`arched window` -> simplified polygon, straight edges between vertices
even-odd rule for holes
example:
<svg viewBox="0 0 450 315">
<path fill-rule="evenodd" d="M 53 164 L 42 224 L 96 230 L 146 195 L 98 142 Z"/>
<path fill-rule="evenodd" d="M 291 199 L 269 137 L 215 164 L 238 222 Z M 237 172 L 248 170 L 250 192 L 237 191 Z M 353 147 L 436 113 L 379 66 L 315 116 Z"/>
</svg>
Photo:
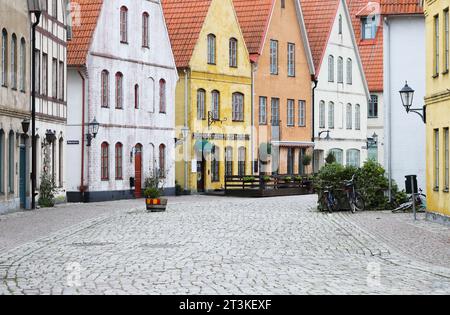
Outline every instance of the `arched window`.
<svg viewBox="0 0 450 315">
<path fill-rule="evenodd" d="M 245 176 L 246 174 L 246 148 L 244 147 L 240 147 L 238 153 L 238 168 L 239 176 Z"/>
<path fill-rule="evenodd" d="M 14 133 L 12 130 L 9 134 L 8 144 L 9 142 L 8 149 L 8 192 L 10 193 L 14 193 L 14 188 L 15 166 L 14 168 L 15 162 L 15 138 Z"/>
<path fill-rule="evenodd" d="M 233 174 L 233 148 L 231 147 L 227 147 L 225 150 L 225 170 L 226 176 L 232 176 Z"/>
<path fill-rule="evenodd" d="M 346 109 L 346 127 L 349 131 L 350 130 L 353 128 L 353 113 L 352 104 L 347 104 Z"/>
<path fill-rule="evenodd" d="M 351 149 L 347 151 L 347 157 L 346 162 L 347 166 L 360 167 L 360 151 L 356 149 Z"/>
<path fill-rule="evenodd" d="M 101 146 L 101 180 L 104 181 L 108 181 L 109 179 L 109 145 L 107 142 L 103 142 Z"/>
<path fill-rule="evenodd" d="M 333 154 L 336 160 L 336 163 L 343 165 L 343 151 L 344 150 L 335 148 L 336 149 L 331 149 L 330 152 L 331 153 Z"/>
<path fill-rule="evenodd" d="M 120 37 L 121 43 L 127 43 L 128 41 L 128 11 L 127 7 L 123 6 L 122 6 L 120 10 Z"/>
<path fill-rule="evenodd" d="M 349 58 L 347 60 L 347 84 L 351 85 L 352 83 L 352 73 L 353 75 L 352 68 L 353 68 L 352 65 L 352 60 L 353 59 Z"/>
<path fill-rule="evenodd" d="M 212 116 L 214 120 L 219 120 L 220 118 L 220 93 L 216 90 L 211 93 L 211 102 Z"/>
<path fill-rule="evenodd" d="M 206 119 L 205 118 L 205 105 L 206 91 L 202 89 L 199 89 L 197 92 L 197 119 L 202 120 Z"/>
<path fill-rule="evenodd" d="M 212 182 L 219 182 L 220 180 L 219 170 L 220 152 L 219 148 L 217 146 L 213 146 L 211 152 L 211 166 Z"/>
<path fill-rule="evenodd" d="M 232 113 L 232 120 L 235 121 L 244 121 L 244 95 L 241 93 L 233 93 L 232 98 L 232 108 L 233 112 Z"/>
<path fill-rule="evenodd" d="M 338 25 L 339 29 L 339 35 L 342 35 L 343 32 L 342 15 L 339 15 L 339 27 Z"/>
<path fill-rule="evenodd" d="M 334 129 L 335 127 L 335 104 L 333 102 L 329 102 L 328 111 L 328 126 L 330 129 Z"/>
<path fill-rule="evenodd" d="M 160 105 L 160 113 L 166 113 L 166 81 L 163 79 L 162 78 L 159 82 L 159 87 Z"/>
<path fill-rule="evenodd" d="M 326 110 L 325 103 L 324 101 L 320 101 L 319 108 L 319 128 L 325 128 L 326 124 Z"/>
<path fill-rule="evenodd" d="M 140 107 L 140 91 L 139 86 L 137 83 L 134 88 L 134 103 L 135 109 L 139 109 Z"/>
<path fill-rule="evenodd" d="M 338 83 L 342 83 L 344 82 L 343 75 L 343 59 L 344 58 L 340 57 L 338 59 Z"/>
<path fill-rule="evenodd" d="M 20 86 L 19 87 L 21 91 L 25 92 L 26 88 L 26 76 L 27 78 L 26 71 L 26 42 L 24 38 L 21 39 L 20 50 L 20 84 L 19 82 Z"/>
<path fill-rule="evenodd" d="M 148 48 L 149 46 L 149 14 L 146 12 L 144 12 L 142 18 L 142 46 Z"/>
<path fill-rule="evenodd" d="M 101 106 L 105 108 L 108 108 L 109 106 L 109 73 L 107 70 L 103 70 L 101 74 Z"/>
<path fill-rule="evenodd" d="M 356 104 L 355 109 L 355 129 L 357 130 L 361 130 L 361 106 L 358 104 Z"/>
<path fill-rule="evenodd" d="M 330 82 L 334 82 L 334 56 L 330 55 L 328 58 L 328 81 Z"/>
<path fill-rule="evenodd" d="M 207 60 L 208 64 L 212 64 L 215 65 L 216 63 L 216 36 L 213 34 L 209 34 L 207 37 Z"/>
<path fill-rule="evenodd" d="M 1 72 L 2 70 L 1 77 L 1 82 L 2 86 L 7 86 L 8 66 L 8 34 L 5 28 L 2 31 L 2 45 L 1 50 L 2 48 L 1 55 Z"/>
<path fill-rule="evenodd" d="M 229 66 L 232 67 L 237 67 L 238 49 L 238 43 L 237 39 L 233 38 L 232 37 L 229 41 Z"/>
<path fill-rule="evenodd" d="M 123 146 L 120 142 L 116 144 L 115 149 L 115 179 L 118 180 L 122 180 L 123 178 Z"/>
<path fill-rule="evenodd" d="M 160 174 L 162 178 L 165 178 L 166 176 L 166 146 L 163 144 L 162 143 L 159 147 L 159 162 Z"/>
<path fill-rule="evenodd" d="M 18 69 L 17 62 L 17 37 L 14 33 L 12 36 L 11 43 L 11 86 L 13 89 L 17 89 L 17 73 Z"/>
<path fill-rule="evenodd" d="M 116 109 L 123 109 L 123 74 L 119 72 L 117 73 L 116 74 Z"/>
<path fill-rule="evenodd" d="M 3 130 L 0 130 L 0 193 L 5 193 L 4 185 L 5 163 L 5 154 L 4 156 L 5 150 L 5 136 Z"/>
</svg>

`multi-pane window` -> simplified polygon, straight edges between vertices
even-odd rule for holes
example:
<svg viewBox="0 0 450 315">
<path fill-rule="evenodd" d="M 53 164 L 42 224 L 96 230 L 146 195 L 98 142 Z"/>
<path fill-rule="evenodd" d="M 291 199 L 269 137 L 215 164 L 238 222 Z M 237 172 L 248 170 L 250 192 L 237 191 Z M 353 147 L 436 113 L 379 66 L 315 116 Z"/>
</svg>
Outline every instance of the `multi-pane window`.
<svg viewBox="0 0 450 315">
<path fill-rule="evenodd" d="M 300 127 L 305 127 L 306 125 L 306 103 L 304 100 L 300 100 L 299 103 L 299 109 L 298 107 L 299 114 L 298 112 L 299 118 L 298 116 L 299 123 L 298 123 Z"/>
<path fill-rule="evenodd" d="M 122 180 L 123 178 L 123 146 L 121 143 L 117 143 L 115 147 L 115 172 L 116 180 Z"/>
<path fill-rule="evenodd" d="M 352 78 L 353 70 L 352 71 L 353 67 L 352 59 L 350 58 L 348 58 L 347 61 L 347 84 L 351 85 L 353 82 Z"/>
<path fill-rule="evenodd" d="M 1 62 L 2 70 L 1 68 L 2 73 L 1 78 L 1 82 L 2 86 L 7 86 L 8 77 L 8 36 L 7 32 L 4 28 L 2 31 L 2 45 L 1 49 L 2 49 L 1 54 L 1 58 L 2 58 Z"/>
<path fill-rule="evenodd" d="M 26 87 L 26 76 L 27 78 L 26 71 L 26 43 L 24 38 L 21 39 L 20 52 L 20 81 L 20 86 L 19 87 L 21 91 L 25 91 Z"/>
<path fill-rule="evenodd" d="M 163 144 L 161 144 L 159 148 L 159 163 L 160 173 L 161 177 L 165 178 L 166 176 L 166 146 Z"/>
<path fill-rule="evenodd" d="M 361 130 L 361 106 L 358 104 L 356 104 L 355 109 L 355 129 L 357 130 Z"/>
<path fill-rule="evenodd" d="M 339 15 L 338 26 L 338 31 L 339 35 L 342 35 L 343 31 L 343 22 L 342 15 Z"/>
<path fill-rule="evenodd" d="M 232 67 L 237 67 L 238 49 L 238 43 L 237 39 L 233 38 L 232 37 L 229 41 L 229 66 Z"/>
<path fill-rule="evenodd" d="M 233 148 L 231 147 L 227 147 L 225 150 L 225 172 L 226 176 L 232 176 L 233 174 Z"/>
<path fill-rule="evenodd" d="M 17 69 L 18 71 L 17 62 L 17 38 L 15 34 L 12 35 L 11 46 L 11 86 L 13 89 L 17 89 Z"/>
<path fill-rule="evenodd" d="M 440 42 L 440 36 L 439 31 L 440 33 L 439 20 L 439 15 L 434 16 L 434 74 L 436 77 L 439 73 L 440 49 L 440 45 L 439 40 Z"/>
<path fill-rule="evenodd" d="M 334 82 L 334 56 L 330 55 L 328 58 L 328 82 Z"/>
<path fill-rule="evenodd" d="M 233 93 L 232 98 L 232 108 L 233 112 L 232 115 L 232 120 L 235 121 L 244 121 L 244 95 L 240 93 Z"/>
<path fill-rule="evenodd" d="M 295 76 L 295 54 L 295 44 L 291 43 L 288 43 L 288 76 L 293 77 Z"/>
<path fill-rule="evenodd" d="M 163 79 L 162 78 L 159 82 L 159 96 L 160 104 L 159 109 L 160 107 L 160 113 L 166 113 L 166 101 L 167 103 L 166 97 L 167 99 L 166 92 L 166 81 Z"/>
<path fill-rule="evenodd" d="M 294 126 L 295 124 L 295 101 L 293 100 L 288 100 L 287 103 L 287 125 L 290 126 Z"/>
<path fill-rule="evenodd" d="M 330 129 L 334 129 L 335 125 L 335 104 L 333 102 L 329 102 L 328 109 L 328 126 Z"/>
<path fill-rule="evenodd" d="M 58 78 L 59 86 L 59 99 L 63 101 L 64 101 L 65 85 L 65 67 L 64 62 L 59 62 L 59 80 Z"/>
<path fill-rule="evenodd" d="M 240 147 L 238 153 L 238 175 L 241 176 L 245 176 L 246 172 L 246 148 L 244 147 Z"/>
<path fill-rule="evenodd" d="M 370 102 L 369 100 L 368 117 L 371 118 L 377 118 L 378 116 L 378 96 L 376 95 L 371 95 Z"/>
<path fill-rule="evenodd" d="M 135 109 L 139 109 L 140 107 L 140 89 L 138 84 L 136 84 L 134 88 L 134 104 Z"/>
<path fill-rule="evenodd" d="M 271 125 L 274 126 L 279 126 L 280 124 L 280 100 L 277 98 L 272 98 L 271 101 Z"/>
<path fill-rule="evenodd" d="M 211 167 L 212 181 L 215 182 L 219 182 L 220 180 L 219 170 L 220 152 L 219 148 L 217 146 L 213 146 L 211 152 Z"/>
<path fill-rule="evenodd" d="M 104 182 L 105 181 L 109 180 L 109 145 L 107 142 L 103 142 L 101 146 L 101 178 Z"/>
<path fill-rule="evenodd" d="M 35 84 L 34 88 L 36 92 L 36 93 L 40 93 L 41 81 L 40 76 L 41 78 L 41 61 L 40 52 L 37 48 L 35 51 L 34 49 L 34 56 L 36 61 L 35 64 Z"/>
<path fill-rule="evenodd" d="M 445 47 L 444 58 L 444 69 L 447 73 L 449 70 L 450 57 L 449 48 L 449 39 L 450 41 L 449 34 L 449 9 L 446 9 L 444 12 L 444 29 L 445 35 L 444 33 L 444 38 L 445 44 L 444 42 Z"/>
<path fill-rule="evenodd" d="M 219 92 L 215 90 L 216 91 L 212 91 L 211 96 L 211 104 L 212 118 L 215 120 L 219 120 L 220 118 L 220 96 Z"/>
<path fill-rule="evenodd" d="M 8 192 L 10 193 L 14 193 L 14 188 L 15 164 L 14 162 L 15 158 L 15 142 L 14 138 L 15 138 L 13 131 L 12 130 L 9 134 L 9 138 L 8 140 L 9 144 L 8 148 L 9 162 L 8 168 L 9 172 L 8 177 L 8 188 L 9 186 Z"/>
<path fill-rule="evenodd" d="M 116 74 L 116 109 L 123 109 L 123 74 L 119 72 L 117 73 Z"/>
<path fill-rule="evenodd" d="M 216 36 L 213 34 L 209 34 L 207 37 L 207 60 L 208 64 L 216 64 Z"/>
<path fill-rule="evenodd" d="M 346 109 L 346 127 L 349 131 L 350 130 L 353 128 L 352 123 L 352 108 L 352 104 L 347 104 Z"/>
<path fill-rule="evenodd" d="M 267 124 L 267 97 L 260 97 L 259 100 L 259 124 L 263 125 Z"/>
<path fill-rule="evenodd" d="M 43 53 L 42 58 L 42 94 L 46 96 L 48 95 L 48 55 L 45 53 Z"/>
<path fill-rule="evenodd" d="M 348 166 L 359 167 L 360 165 L 360 151 L 356 149 L 351 149 L 347 151 L 347 156 L 346 165 Z"/>
<path fill-rule="evenodd" d="M 108 108 L 109 106 L 109 73 L 107 70 L 103 70 L 101 74 L 101 106 L 105 108 Z"/>
<path fill-rule="evenodd" d="M 56 18 L 58 17 L 58 7 L 57 2 L 59 1 L 55 0 L 52 0 L 52 16 Z"/>
<path fill-rule="evenodd" d="M 440 180 L 440 176 L 439 178 L 440 172 L 440 144 L 439 139 L 440 141 L 439 134 L 439 129 L 435 129 L 434 132 L 434 183 L 435 189 L 439 189 Z"/>
<path fill-rule="evenodd" d="M 303 162 L 306 155 L 306 149 L 303 148 L 299 150 L 298 161 L 298 174 L 300 175 L 304 175 L 305 173 L 305 166 Z"/>
<path fill-rule="evenodd" d="M 338 83 L 342 83 L 344 82 L 343 71 L 343 59 L 344 58 L 340 57 L 338 59 L 337 69 L 338 73 L 338 77 L 337 81 Z"/>
<path fill-rule="evenodd" d="M 336 162 L 337 163 L 343 165 L 343 150 L 341 149 L 332 149 L 331 148 L 330 153 L 334 155 Z"/>
<path fill-rule="evenodd" d="M 324 101 L 320 101 L 319 108 L 319 128 L 325 128 L 326 124 L 326 108 L 325 103 Z"/>
<path fill-rule="evenodd" d="M 274 75 L 277 75 L 278 73 L 278 41 L 274 40 L 271 40 L 270 43 L 270 73 Z"/>
<path fill-rule="evenodd" d="M 58 69 L 57 71 L 58 65 L 58 61 L 56 58 L 52 58 L 52 96 L 55 100 L 58 96 Z"/>
<path fill-rule="evenodd" d="M 448 191 L 449 189 L 449 180 L 450 182 L 449 166 L 450 162 L 449 158 L 449 128 L 445 128 L 444 131 L 444 142 L 445 148 L 444 146 L 445 152 L 445 160 L 444 162 L 445 166 L 445 170 L 444 185 L 446 190 Z"/>
<path fill-rule="evenodd" d="M 361 32 L 363 41 L 364 40 L 373 39 L 375 39 L 377 30 L 377 20 L 376 16 L 369 16 L 369 17 L 362 19 L 362 32 Z"/>
<path fill-rule="evenodd" d="M 205 111 L 205 102 L 206 94 L 205 90 L 201 89 L 200 88 L 197 92 L 197 119 L 202 120 L 203 120 L 206 118 Z"/>
<path fill-rule="evenodd" d="M 120 10 L 120 41 L 123 43 L 127 43 L 128 41 L 128 11 L 127 7 L 123 6 L 122 6 Z"/>
<path fill-rule="evenodd" d="M 294 174 L 294 163 L 295 153 L 294 148 L 288 148 L 287 155 L 287 174 L 290 175 Z"/>
<path fill-rule="evenodd" d="M 149 14 L 146 12 L 144 12 L 142 16 L 142 46 L 148 48 L 149 46 Z"/>
</svg>

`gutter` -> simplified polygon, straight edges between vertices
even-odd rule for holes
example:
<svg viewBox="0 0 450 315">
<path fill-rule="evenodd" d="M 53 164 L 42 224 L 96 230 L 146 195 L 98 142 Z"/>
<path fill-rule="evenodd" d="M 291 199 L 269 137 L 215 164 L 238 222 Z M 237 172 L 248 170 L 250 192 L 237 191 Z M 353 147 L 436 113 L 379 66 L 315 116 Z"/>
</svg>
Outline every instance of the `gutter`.
<svg viewBox="0 0 450 315">
<path fill-rule="evenodd" d="M 255 173 L 255 141 L 254 137 L 255 121 L 254 117 L 255 109 L 254 111 L 255 103 L 255 80 L 256 64 L 252 62 L 251 67 L 252 67 L 251 74 L 251 79 L 252 83 L 251 88 L 251 140 L 252 138 L 251 145 L 252 145 L 251 152 L 251 159 L 252 163 L 251 168 L 251 174 L 254 175 Z"/>
<path fill-rule="evenodd" d="M 188 132 L 188 72 L 185 68 L 184 71 L 185 79 L 184 86 L 185 91 L 184 100 L 184 129 L 183 133 L 184 141 L 184 178 L 185 176 L 184 184 L 184 188 L 185 192 L 188 191 L 188 178 L 189 174 L 188 169 L 188 152 L 187 154 L 188 146 L 187 140 Z"/>
<path fill-rule="evenodd" d="M 82 118 L 81 127 L 82 125 L 81 132 L 81 172 L 80 185 L 79 189 L 82 196 L 83 196 L 82 200 L 84 200 L 84 195 L 85 189 L 84 182 L 84 178 L 85 150 L 85 137 L 84 133 L 85 127 L 85 97 L 86 93 L 85 88 L 85 79 L 80 70 L 78 70 L 78 74 L 80 75 L 82 82 Z"/>
</svg>

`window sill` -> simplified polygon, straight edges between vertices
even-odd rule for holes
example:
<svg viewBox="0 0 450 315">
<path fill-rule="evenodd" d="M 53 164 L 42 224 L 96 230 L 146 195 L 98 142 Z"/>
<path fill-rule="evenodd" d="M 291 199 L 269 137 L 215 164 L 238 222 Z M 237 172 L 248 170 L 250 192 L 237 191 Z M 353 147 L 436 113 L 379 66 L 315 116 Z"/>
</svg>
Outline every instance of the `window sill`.
<svg viewBox="0 0 450 315">
<path fill-rule="evenodd" d="M 260 122 L 259 125 L 262 126 L 267 126 L 267 123 L 264 123 Z"/>
<path fill-rule="evenodd" d="M 123 178 L 117 178 L 114 180 L 119 181 L 123 181 Z"/>
<path fill-rule="evenodd" d="M 239 66 L 231 66 L 231 65 L 228 67 L 235 69 L 239 68 L 237 67 Z"/>
<path fill-rule="evenodd" d="M 245 122 L 243 121 L 245 120 L 232 120 L 232 122 L 241 123 Z"/>
<path fill-rule="evenodd" d="M 126 41 L 122 41 L 119 43 L 127 45 L 130 44 Z"/>
<path fill-rule="evenodd" d="M 450 193 L 450 192 L 449 188 L 447 188 L 442 191 L 445 193 Z"/>
<path fill-rule="evenodd" d="M 432 190 L 435 192 L 439 192 L 439 187 L 436 187 Z"/>
<path fill-rule="evenodd" d="M 295 78 L 297 76 L 295 75 L 288 75 L 288 78 Z"/>
<path fill-rule="evenodd" d="M 446 75 L 449 74 L 449 70 L 445 70 L 447 71 L 442 72 L 442 75 Z"/>
<path fill-rule="evenodd" d="M 368 119 L 377 119 L 380 117 L 376 116 L 372 116 L 374 117 L 368 117 Z"/>
<path fill-rule="evenodd" d="M 436 74 L 431 77 L 434 79 L 435 79 L 439 77 L 439 74 Z"/>
<path fill-rule="evenodd" d="M 102 182 L 109 182 L 109 179 L 101 179 Z"/>
</svg>

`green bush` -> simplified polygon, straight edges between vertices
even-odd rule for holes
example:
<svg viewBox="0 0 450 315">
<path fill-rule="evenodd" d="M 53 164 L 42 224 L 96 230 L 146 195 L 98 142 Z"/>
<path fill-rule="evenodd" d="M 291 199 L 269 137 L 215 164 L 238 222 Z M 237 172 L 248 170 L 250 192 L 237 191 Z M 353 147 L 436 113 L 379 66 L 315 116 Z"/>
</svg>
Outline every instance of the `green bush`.
<svg viewBox="0 0 450 315">
<path fill-rule="evenodd" d="M 265 176 L 264 175 L 262 179 L 264 182 L 268 182 L 271 181 L 271 176 L 266 175 Z"/>
<path fill-rule="evenodd" d="M 55 195 L 56 191 L 54 183 L 52 177 L 48 174 L 44 173 L 41 177 L 41 181 L 39 191 L 39 196 L 38 203 L 40 207 L 45 208 L 54 207 L 55 205 Z"/>
<path fill-rule="evenodd" d="M 312 156 L 310 155 L 305 155 L 303 158 L 302 162 L 303 166 L 307 166 L 306 167 L 310 165 L 312 161 Z"/>
<path fill-rule="evenodd" d="M 253 183 L 256 179 L 255 177 L 249 176 L 245 176 L 247 177 L 243 177 L 244 184 L 245 183 Z"/>
<path fill-rule="evenodd" d="M 302 182 L 303 180 L 302 176 L 296 176 L 294 179 L 295 182 Z"/>
<path fill-rule="evenodd" d="M 327 156 L 325 160 L 327 164 L 331 164 L 336 163 L 336 158 L 333 152 L 330 151 Z"/>
<path fill-rule="evenodd" d="M 152 199 L 159 199 L 161 196 L 161 191 L 159 189 L 152 187 L 154 188 L 150 187 L 145 189 L 144 194 L 145 198 Z"/>
</svg>

